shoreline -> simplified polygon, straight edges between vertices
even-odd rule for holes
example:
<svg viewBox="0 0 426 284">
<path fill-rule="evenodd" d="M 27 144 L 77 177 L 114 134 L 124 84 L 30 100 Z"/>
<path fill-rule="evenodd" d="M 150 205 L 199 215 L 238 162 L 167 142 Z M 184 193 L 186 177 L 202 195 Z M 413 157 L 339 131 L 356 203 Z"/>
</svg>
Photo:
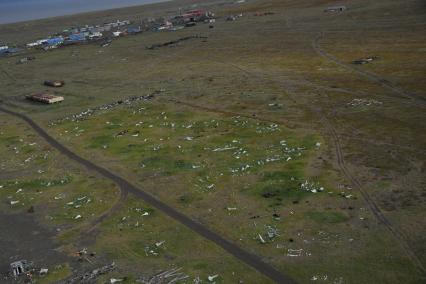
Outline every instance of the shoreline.
<svg viewBox="0 0 426 284">
<path fill-rule="evenodd" d="M 76 12 L 72 12 L 58 15 L 54 15 L 46 17 L 42 17 L 38 18 L 38 17 L 30 19 L 11 22 L 0 22 L 0 28 L 7 26 L 10 26 L 29 23 L 34 22 L 46 20 L 50 20 L 60 18 L 80 16 L 86 14 L 100 13 L 110 11 L 125 9 L 141 7 L 173 2 L 175 0 L 150 0 L 156 2 L 148 2 L 148 3 L 132 5 L 116 7 L 103 9 L 104 8 L 97 9 L 93 9 L 95 10 L 90 9 L 86 11 Z"/>
</svg>

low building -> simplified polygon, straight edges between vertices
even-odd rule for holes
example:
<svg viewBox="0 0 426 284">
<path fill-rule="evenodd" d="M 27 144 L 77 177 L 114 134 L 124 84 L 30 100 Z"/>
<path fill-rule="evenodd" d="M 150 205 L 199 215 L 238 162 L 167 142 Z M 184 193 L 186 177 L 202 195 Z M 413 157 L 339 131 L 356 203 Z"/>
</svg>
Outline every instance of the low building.
<svg viewBox="0 0 426 284">
<path fill-rule="evenodd" d="M 140 25 L 139 27 L 131 27 L 127 29 L 127 33 L 130 34 L 136 34 L 142 32 Z"/>
<path fill-rule="evenodd" d="M 104 35 L 100 32 L 92 32 L 92 33 L 88 35 L 89 39 L 93 39 L 100 38 Z"/>
<path fill-rule="evenodd" d="M 201 10 L 194 10 L 186 11 L 182 16 L 185 18 L 190 18 L 190 21 L 194 21 L 198 18 L 206 15 L 206 12 L 207 11 L 199 9 Z"/>
<path fill-rule="evenodd" d="M 45 93 L 39 93 L 35 94 L 27 95 L 26 98 L 30 100 L 47 104 L 51 104 L 61 102 L 65 99 L 61 96 L 58 96 L 52 95 Z"/>
<path fill-rule="evenodd" d="M 346 6 L 330 6 L 332 7 L 328 7 L 323 11 L 328 12 L 342 12 L 346 10 L 347 9 Z"/>
<path fill-rule="evenodd" d="M 53 81 L 47 80 L 49 81 L 44 81 L 44 85 L 52 87 L 61 87 L 65 85 L 65 82 L 63 81 Z"/>
<path fill-rule="evenodd" d="M 74 42 L 78 42 L 85 41 L 86 39 L 86 35 L 83 33 L 79 33 L 75 34 L 71 34 L 68 38 L 68 41 Z"/>
<path fill-rule="evenodd" d="M 33 268 L 33 264 L 31 261 L 23 260 L 19 260 L 21 261 L 17 261 L 10 264 L 10 270 L 13 276 L 18 276 L 22 274 L 26 273 L 32 270 Z"/>
<path fill-rule="evenodd" d="M 113 36 L 116 37 L 118 37 L 123 35 L 125 34 L 121 31 L 115 31 L 114 33 L 113 31 Z"/>
<path fill-rule="evenodd" d="M 6 49 L 0 49 L 0 55 L 4 55 L 6 56 L 12 54 L 17 53 L 21 51 L 19 48 L 10 48 L 10 47 Z"/>
<path fill-rule="evenodd" d="M 60 37 L 54 37 L 56 38 L 51 38 L 46 40 L 45 45 L 53 46 L 57 46 L 63 43 L 64 42 L 64 38 Z"/>
<path fill-rule="evenodd" d="M 37 40 L 36 42 L 29 43 L 26 45 L 28 49 L 29 48 L 36 47 L 47 43 L 48 39 L 39 39 L 41 40 Z"/>
<path fill-rule="evenodd" d="M 30 57 L 26 57 L 22 58 L 17 61 L 17 64 L 21 64 L 25 63 L 29 61 L 35 60 L 35 57 L 31 56 Z"/>
</svg>

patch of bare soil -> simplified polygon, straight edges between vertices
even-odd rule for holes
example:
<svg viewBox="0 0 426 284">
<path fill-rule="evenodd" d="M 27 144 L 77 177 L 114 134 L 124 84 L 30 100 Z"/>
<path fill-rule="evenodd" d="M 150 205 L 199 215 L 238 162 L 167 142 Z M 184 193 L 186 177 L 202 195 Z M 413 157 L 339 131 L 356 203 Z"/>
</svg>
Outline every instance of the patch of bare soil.
<svg viewBox="0 0 426 284">
<path fill-rule="evenodd" d="M 35 267 L 49 267 L 66 262 L 68 258 L 65 254 L 56 250 L 58 246 L 54 240 L 55 232 L 44 227 L 37 223 L 33 214 L 8 214 L 0 213 L 0 273 L 3 275 L 8 272 L 10 263 L 14 261 L 25 259 L 34 262 Z M 4 283 L 3 278 L 0 282 Z"/>
</svg>

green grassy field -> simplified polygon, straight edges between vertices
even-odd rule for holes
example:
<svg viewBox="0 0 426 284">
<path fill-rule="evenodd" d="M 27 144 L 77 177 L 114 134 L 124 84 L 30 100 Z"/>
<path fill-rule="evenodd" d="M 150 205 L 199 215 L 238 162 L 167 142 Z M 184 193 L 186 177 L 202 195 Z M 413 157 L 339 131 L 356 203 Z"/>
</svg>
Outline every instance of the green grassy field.
<svg viewBox="0 0 426 284">
<path fill-rule="evenodd" d="M 301 283 L 422 283 L 422 276 L 407 254 L 407 245 L 422 265 L 426 265 L 424 171 L 425 150 L 424 104 L 420 98 L 426 94 L 423 82 L 425 64 L 424 5 L 414 0 L 347 1 L 348 11 L 338 14 L 322 13 L 325 7 L 333 5 L 333 1 L 255 1 L 239 4 L 202 3 L 220 17 L 212 30 L 205 24 L 174 32 L 147 32 L 114 40 L 107 49 L 94 44 L 67 47 L 48 52 L 34 51 L 35 61 L 17 65 L 18 57 L 0 58 L 0 98 L 8 108 L 27 114 L 45 128 L 47 132 L 77 154 L 113 172 L 262 259 Z M 96 237 L 86 245 L 97 253 L 96 264 L 116 261 L 118 270 L 99 279 L 99 283 L 126 276 L 131 284 L 137 277 L 153 275 L 162 270 L 181 267 L 191 283 L 198 277 L 206 284 L 208 275 L 220 274 L 215 283 L 268 283 L 268 279 L 219 248 L 131 195 L 122 200 L 116 185 L 81 168 L 56 153 L 22 122 L 0 113 L 0 199 L 0 211 L 7 213 L 24 214 L 33 205 L 40 226 L 62 229 L 55 237 L 66 254 L 82 249 L 72 244 L 86 234 L 99 217 L 112 210 L 96 227 Z M 0 26 L 0 37 L 10 41 L 31 40 L 51 30 L 59 30 L 69 25 L 102 22 L 112 18 L 132 18 L 170 14 L 179 7 L 191 7 L 196 1 L 174 1 L 157 5 Z M 64 96 L 65 102 L 47 106 L 24 101 L 24 95 L 44 90 Z M 71 116 L 131 97 L 151 94 L 153 98 L 97 111 L 79 120 Z M 47 276 L 61 278 L 86 270 L 91 265 L 68 262 Z M 147 46 L 193 35 L 203 35 L 208 39 L 191 39 L 175 46 L 149 50 Z M 363 75 L 367 71 L 405 91 L 404 96 Z M 395 236 L 371 211 L 371 202 L 401 236 Z M 41 84 L 46 79 L 66 80 L 65 87 L 51 90 Z M 378 60 L 356 67 L 351 61 L 368 56 L 379 56 Z M 230 23 L 223 17 L 242 12 L 244 16 Z M 316 45 L 341 63 L 334 62 L 316 50 Z M 269 16 L 253 16 L 258 11 L 276 13 Z M 22 29 L 20 38 L 13 31 Z"/>
</svg>

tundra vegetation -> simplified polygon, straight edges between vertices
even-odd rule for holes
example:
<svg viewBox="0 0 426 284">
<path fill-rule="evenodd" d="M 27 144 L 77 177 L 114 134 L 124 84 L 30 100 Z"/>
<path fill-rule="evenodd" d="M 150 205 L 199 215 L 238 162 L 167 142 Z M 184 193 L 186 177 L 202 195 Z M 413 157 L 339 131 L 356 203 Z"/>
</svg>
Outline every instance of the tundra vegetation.
<svg viewBox="0 0 426 284">
<path fill-rule="evenodd" d="M 346 10 L 339 12 L 323 12 L 334 1 L 280 1 L 276 0 L 228 1 L 178 1 L 0 26 L 0 40 L 20 45 L 71 26 L 108 22 L 118 18 L 134 21 L 150 17 L 162 17 L 195 4 L 216 14 L 216 22 L 172 31 L 148 31 L 115 39 L 105 48 L 97 44 L 74 45 L 47 51 L 37 50 L 27 51 L 35 59 L 18 65 L 14 56 L 0 57 L 0 107 L 24 114 L 72 152 L 117 175 L 247 251 L 258 256 L 283 274 L 301 283 L 421 283 L 426 263 L 425 222 L 425 87 L 423 83 L 425 64 L 424 4 L 415 0 L 345 1 Z M 6 271 L 12 256 L 34 261 L 38 266 L 50 268 L 47 276 L 36 276 L 37 283 L 51 283 L 68 279 L 114 262 L 116 269 L 97 278 L 99 284 L 121 278 L 125 284 L 150 278 L 162 271 L 177 269 L 188 277 L 178 283 L 273 283 L 267 277 L 134 194 L 127 192 L 107 178 L 67 157 L 50 145 L 23 120 L 0 111 L 0 228 L 6 228 L 10 222 L 24 225 L 1 231 L 0 237 L 14 239 L 13 246 L 1 240 L 0 268 Z M 25 95 L 48 90 L 65 98 L 56 105 L 43 105 L 25 100 Z M 64 80 L 66 85 L 52 90 L 42 84 L 47 80 Z M 147 47 L 187 37 L 192 39 L 153 49 Z M 38 231 L 44 242 L 35 241 Z M 358 59 L 369 63 L 354 64 Z M 235 16 L 233 21 L 225 21 L 231 15 Z"/>
</svg>

